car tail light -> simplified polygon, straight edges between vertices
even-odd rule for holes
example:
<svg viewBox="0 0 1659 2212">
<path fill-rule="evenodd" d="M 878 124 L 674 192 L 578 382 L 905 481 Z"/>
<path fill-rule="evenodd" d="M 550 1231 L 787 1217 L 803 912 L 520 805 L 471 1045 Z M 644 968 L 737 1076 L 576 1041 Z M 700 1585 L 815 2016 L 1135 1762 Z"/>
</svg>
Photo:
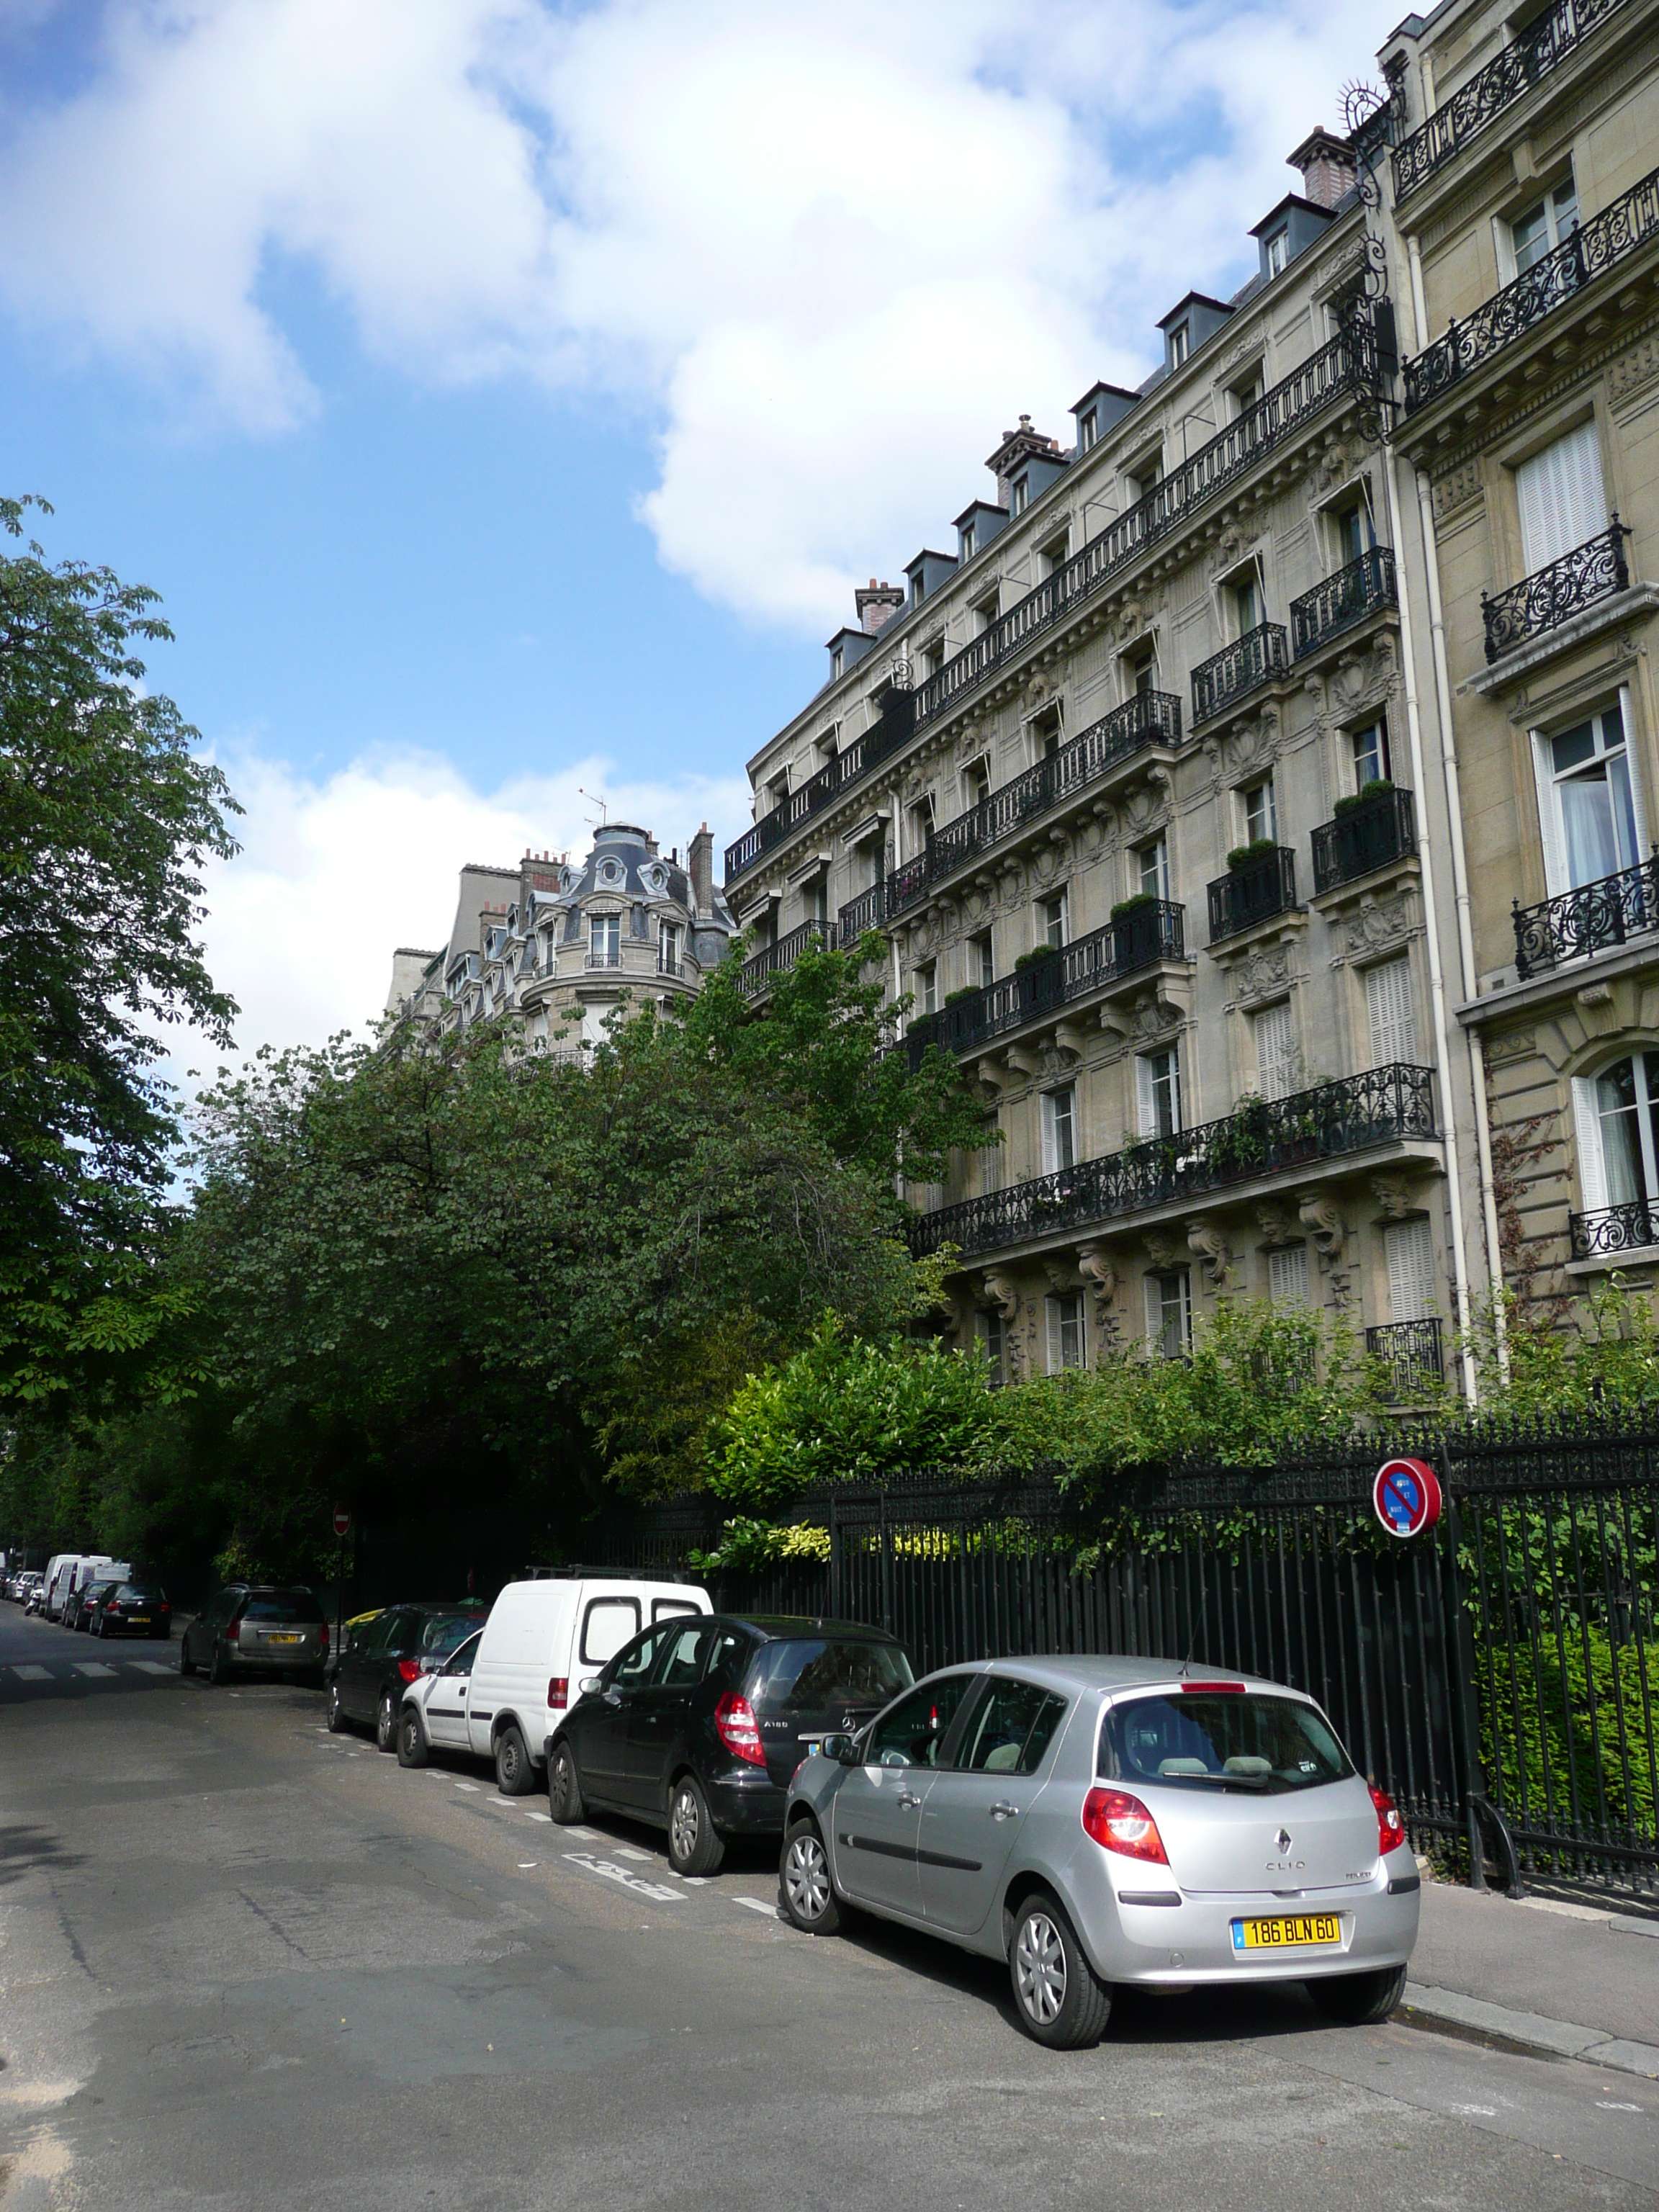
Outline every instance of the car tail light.
<svg viewBox="0 0 1659 2212">
<path fill-rule="evenodd" d="M 1086 1832 L 1103 1849 L 1138 1860 L 1168 1865 L 1167 1855 L 1153 1816 L 1141 1801 L 1128 1792 L 1097 1787 L 1088 1792 L 1082 1811 L 1082 1823 Z"/>
<path fill-rule="evenodd" d="M 106 1614 L 115 1614 L 120 1610 L 118 1600 L 112 1599 L 106 1602 L 104 1609 Z"/>
<path fill-rule="evenodd" d="M 397 1670 L 401 1680 L 406 1684 L 416 1681 L 423 1671 L 422 1663 L 418 1659 L 404 1658 L 397 1662 Z"/>
<path fill-rule="evenodd" d="M 720 1739 L 728 1750 L 748 1763 L 764 1764 L 765 1755 L 753 1709 L 745 1698 L 728 1691 L 722 1695 L 715 1709 L 714 1723 Z"/>
<path fill-rule="evenodd" d="M 1180 1686 L 1184 1693 L 1209 1693 L 1248 1694 L 1247 1685 L 1241 1681 L 1220 1680 L 1206 1680 L 1202 1681 L 1183 1680 Z"/>
<path fill-rule="evenodd" d="M 227 1628 L 226 1632 L 227 1640 L 234 1644 L 240 1643 L 240 1628 L 241 1625 L 240 1619 L 231 1620 Z"/>
<path fill-rule="evenodd" d="M 562 1710 L 568 1706 L 568 1678 L 550 1678 L 548 1687 L 547 1702 L 550 1709 Z"/>
<path fill-rule="evenodd" d="M 1390 1795 L 1372 1784 L 1370 1794 L 1377 1814 L 1380 1852 L 1384 1855 L 1401 1846 L 1407 1840 L 1403 1820 Z"/>
<path fill-rule="evenodd" d="M 326 1651 L 330 1643 L 330 1628 L 325 1621 L 320 1626 L 319 1635 L 319 1644 L 321 1648 Z M 169 1608 L 164 1606 L 161 1610 L 166 1613 Z"/>
</svg>

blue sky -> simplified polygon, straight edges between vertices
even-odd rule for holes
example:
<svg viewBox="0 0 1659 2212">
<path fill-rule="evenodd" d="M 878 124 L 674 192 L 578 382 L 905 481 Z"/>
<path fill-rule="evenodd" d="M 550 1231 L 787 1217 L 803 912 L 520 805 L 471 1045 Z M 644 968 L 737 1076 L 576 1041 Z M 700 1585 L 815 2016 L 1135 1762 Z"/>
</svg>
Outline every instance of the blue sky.
<svg viewBox="0 0 1659 2212">
<path fill-rule="evenodd" d="M 1254 265 L 1247 228 L 1294 183 L 1284 157 L 1315 124 L 1338 125 L 1342 82 L 1370 74 L 1392 9 L 1261 0 L 915 0 L 902 12 L 855 0 L 6 0 L 0 27 L 0 488 L 49 496 L 48 550 L 101 560 L 161 589 L 179 641 L 152 659 L 247 805 L 244 857 L 214 877 L 207 935 L 216 970 L 244 1006 L 241 1044 L 313 1039 L 379 1005 L 393 945 L 441 941 L 459 865 L 582 840 L 588 787 L 678 843 L 707 816 L 723 843 L 746 816 L 743 761 L 822 681 L 823 643 L 866 574 L 889 575 L 988 483 L 980 462 L 1022 410 L 1064 437 L 1067 404 L 1098 376 L 1133 381 L 1153 360 L 1153 320 L 1190 285 L 1226 290 Z"/>
</svg>

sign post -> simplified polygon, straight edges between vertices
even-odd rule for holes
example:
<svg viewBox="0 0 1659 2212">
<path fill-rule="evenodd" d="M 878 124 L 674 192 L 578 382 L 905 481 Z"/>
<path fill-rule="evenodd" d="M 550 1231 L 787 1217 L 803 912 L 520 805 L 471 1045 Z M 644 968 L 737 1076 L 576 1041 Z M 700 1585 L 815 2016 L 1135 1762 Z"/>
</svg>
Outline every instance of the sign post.
<svg viewBox="0 0 1659 2212">
<path fill-rule="evenodd" d="M 1387 1534 L 1405 1541 L 1437 1525 L 1443 1510 L 1443 1495 L 1438 1478 L 1425 1461 L 1409 1457 L 1398 1457 L 1385 1462 L 1374 1480 L 1373 1504 L 1378 1519 Z"/>
<path fill-rule="evenodd" d="M 344 1549 L 346 1539 L 350 1532 L 351 1524 L 349 1509 L 342 1504 L 337 1504 L 333 1515 L 333 1526 L 337 1545 L 337 1615 L 335 1632 L 334 1657 L 337 1671 L 342 1649 L 343 1633 Z"/>
</svg>

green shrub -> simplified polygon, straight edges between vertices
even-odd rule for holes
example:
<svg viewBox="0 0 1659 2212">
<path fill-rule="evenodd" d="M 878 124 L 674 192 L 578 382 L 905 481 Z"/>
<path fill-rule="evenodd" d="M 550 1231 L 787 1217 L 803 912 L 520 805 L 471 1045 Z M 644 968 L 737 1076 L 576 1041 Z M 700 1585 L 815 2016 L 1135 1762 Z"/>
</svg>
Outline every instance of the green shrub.
<svg viewBox="0 0 1659 2212">
<path fill-rule="evenodd" d="M 1158 902 L 1156 895 L 1151 892 L 1140 892 L 1115 904 L 1110 910 L 1110 919 L 1115 921 L 1156 906 Z"/>
<path fill-rule="evenodd" d="M 1230 850 L 1227 856 L 1227 865 L 1230 871 L 1238 871 L 1249 866 L 1277 851 L 1276 841 L 1271 838 L 1260 838 Z"/>
<path fill-rule="evenodd" d="M 1018 955 L 1014 964 L 1016 971 L 1021 971 L 1042 963 L 1059 957 L 1061 948 L 1044 945 Z"/>
<path fill-rule="evenodd" d="M 981 987 L 968 985 L 946 993 L 943 1004 L 947 1007 L 978 996 Z"/>
<path fill-rule="evenodd" d="M 1390 778 L 1374 778 L 1370 780 L 1356 793 L 1338 799 L 1334 809 L 1334 817 L 1340 818 L 1363 808 L 1393 791 L 1395 787 Z"/>
</svg>

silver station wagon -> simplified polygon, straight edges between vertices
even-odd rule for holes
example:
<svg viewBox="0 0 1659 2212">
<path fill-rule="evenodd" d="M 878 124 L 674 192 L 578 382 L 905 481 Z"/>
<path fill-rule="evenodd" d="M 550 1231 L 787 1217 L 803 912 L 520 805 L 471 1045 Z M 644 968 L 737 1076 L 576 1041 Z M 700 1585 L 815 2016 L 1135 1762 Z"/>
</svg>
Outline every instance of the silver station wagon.
<svg viewBox="0 0 1659 2212">
<path fill-rule="evenodd" d="M 1317 1704 L 1286 1686 L 1160 1660 L 1079 1657 L 1000 1660 L 940 1671 L 902 1694 L 855 1736 L 827 1736 L 796 1771 L 786 1809 L 780 1902 L 795 1927 L 826 1936 L 856 1906 L 1008 1963 L 1019 2022 L 1037 2041 L 1064 2049 L 1094 2042 L 1104 2028 L 1116 1984 L 1164 1988 L 1299 1979 L 1328 2019 L 1358 2024 L 1384 2019 L 1399 2002 L 1418 1929 L 1420 1881 L 1398 1810 L 1358 1772 Z"/>
</svg>

